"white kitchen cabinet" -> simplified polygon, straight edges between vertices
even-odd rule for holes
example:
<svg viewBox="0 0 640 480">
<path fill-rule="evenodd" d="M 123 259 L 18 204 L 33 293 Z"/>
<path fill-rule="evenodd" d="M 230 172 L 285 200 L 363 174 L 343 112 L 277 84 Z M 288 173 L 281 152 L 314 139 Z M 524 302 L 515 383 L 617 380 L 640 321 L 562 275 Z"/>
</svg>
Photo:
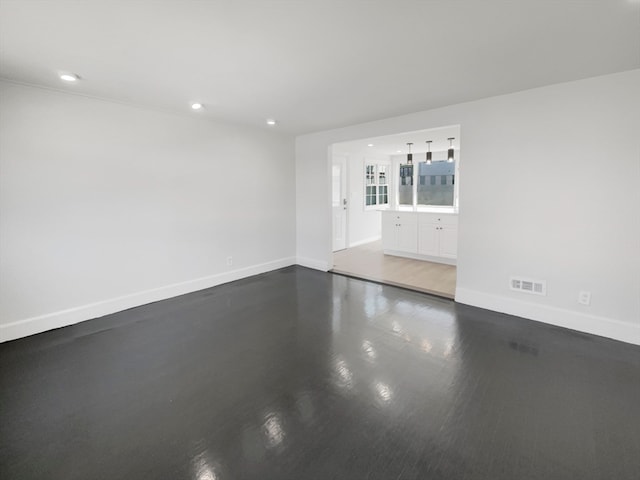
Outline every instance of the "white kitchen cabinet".
<svg viewBox="0 0 640 480">
<path fill-rule="evenodd" d="M 417 234 L 418 224 L 417 213 L 411 212 L 385 211 L 382 217 L 382 236 L 383 250 L 410 253 L 417 253 L 418 247 L 418 236 Z"/>
<path fill-rule="evenodd" d="M 439 256 L 446 258 L 455 259 L 457 258 L 457 248 L 458 230 L 457 225 L 443 225 L 440 231 Z"/>
<path fill-rule="evenodd" d="M 454 264 L 457 256 L 457 215 L 421 212 L 409 212 L 387 211 L 382 214 L 382 241 L 384 253 L 392 255 L 401 256 L 443 263 Z"/>
<path fill-rule="evenodd" d="M 439 227 L 437 224 L 426 223 L 419 226 L 419 232 L 418 253 L 425 255 L 438 256 L 439 250 L 439 238 L 440 240 Z"/>
<path fill-rule="evenodd" d="M 424 213 L 419 216 L 418 254 L 423 255 L 448 259 L 455 259 L 457 256 L 457 216 L 438 214 Z"/>
</svg>

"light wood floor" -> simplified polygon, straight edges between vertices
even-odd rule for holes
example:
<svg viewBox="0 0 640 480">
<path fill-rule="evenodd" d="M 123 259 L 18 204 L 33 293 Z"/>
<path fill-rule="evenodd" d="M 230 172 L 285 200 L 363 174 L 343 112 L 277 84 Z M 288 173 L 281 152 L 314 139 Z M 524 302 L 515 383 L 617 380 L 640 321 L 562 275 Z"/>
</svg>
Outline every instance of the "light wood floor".
<svg viewBox="0 0 640 480">
<path fill-rule="evenodd" d="M 456 267 L 454 266 L 411 259 L 383 254 L 381 240 L 336 252 L 333 256 L 334 262 L 334 272 L 365 279 L 413 289 L 453 299 L 455 294 L 456 276 Z"/>
</svg>

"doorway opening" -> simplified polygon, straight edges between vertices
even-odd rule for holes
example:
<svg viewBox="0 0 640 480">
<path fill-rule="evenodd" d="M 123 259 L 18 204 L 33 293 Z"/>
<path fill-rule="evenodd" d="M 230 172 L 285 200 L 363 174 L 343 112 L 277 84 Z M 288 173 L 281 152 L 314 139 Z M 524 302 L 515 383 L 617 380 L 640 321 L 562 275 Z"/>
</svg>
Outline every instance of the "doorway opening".
<svg viewBox="0 0 640 480">
<path fill-rule="evenodd" d="M 449 298 L 455 297 L 459 201 L 460 125 L 450 126 L 338 143 L 332 145 L 333 272 L 408 288 Z"/>
</svg>

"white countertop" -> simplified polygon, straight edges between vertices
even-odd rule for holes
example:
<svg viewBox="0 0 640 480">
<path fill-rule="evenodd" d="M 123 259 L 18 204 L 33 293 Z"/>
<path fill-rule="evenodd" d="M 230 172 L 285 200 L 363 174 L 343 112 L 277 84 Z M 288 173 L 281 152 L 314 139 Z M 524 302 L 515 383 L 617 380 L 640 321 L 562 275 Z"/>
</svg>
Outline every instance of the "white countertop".
<svg viewBox="0 0 640 480">
<path fill-rule="evenodd" d="M 458 211 L 452 207 L 434 208 L 424 207 L 417 210 L 411 208 L 385 209 L 379 209 L 383 212 L 387 211 L 390 212 L 415 213 L 431 213 L 447 215 L 458 215 Z"/>
</svg>

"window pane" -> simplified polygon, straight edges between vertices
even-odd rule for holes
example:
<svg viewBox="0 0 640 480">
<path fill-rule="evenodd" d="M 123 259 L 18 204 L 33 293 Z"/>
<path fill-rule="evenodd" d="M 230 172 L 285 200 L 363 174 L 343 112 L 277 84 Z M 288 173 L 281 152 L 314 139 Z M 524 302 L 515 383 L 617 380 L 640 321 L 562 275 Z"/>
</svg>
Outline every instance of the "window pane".
<svg viewBox="0 0 640 480">
<path fill-rule="evenodd" d="M 378 183 L 379 185 L 383 185 L 387 184 L 387 167 L 383 165 L 379 165 L 378 168 Z"/>
<path fill-rule="evenodd" d="M 365 199 L 365 206 L 369 206 L 376 205 L 377 203 L 377 187 L 375 186 L 367 186 L 366 188 Z"/>
<path fill-rule="evenodd" d="M 386 186 L 380 186 L 379 189 L 379 203 L 380 205 L 384 205 L 388 204 L 388 187 Z"/>
<path fill-rule="evenodd" d="M 429 178 L 424 184 L 420 183 L 417 187 L 417 205 L 442 206 L 453 206 L 454 200 L 454 190 L 453 177 L 455 170 L 455 162 L 450 163 L 446 161 L 437 161 L 428 166 L 425 161 L 418 164 L 419 176 L 423 175 Z"/>
<path fill-rule="evenodd" d="M 413 165 L 400 165 L 400 175 L 399 196 L 398 201 L 400 205 L 413 205 Z"/>
<path fill-rule="evenodd" d="M 375 165 L 366 165 L 365 182 L 366 185 L 374 185 L 375 183 Z"/>
</svg>

